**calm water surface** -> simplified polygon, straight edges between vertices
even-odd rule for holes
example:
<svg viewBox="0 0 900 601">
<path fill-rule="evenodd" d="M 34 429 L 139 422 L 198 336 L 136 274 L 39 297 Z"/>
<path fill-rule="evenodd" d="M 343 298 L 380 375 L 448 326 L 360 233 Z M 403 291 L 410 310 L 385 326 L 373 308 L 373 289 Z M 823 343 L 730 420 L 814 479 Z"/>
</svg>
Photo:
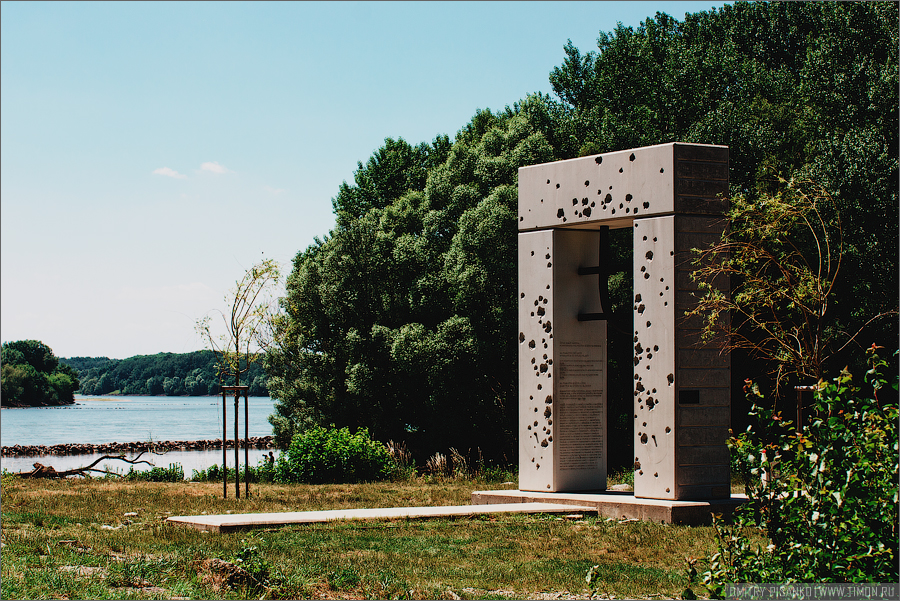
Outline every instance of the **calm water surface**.
<svg viewBox="0 0 900 601">
<path fill-rule="evenodd" d="M 76 404 L 68 406 L 3 409 L 0 413 L 0 440 L 3 446 L 22 445 L 50 445 L 68 443 L 90 443 L 95 444 L 115 442 L 217 439 L 222 437 L 222 397 L 83 397 L 76 395 Z M 205 469 L 214 463 L 221 464 L 222 454 L 221 449 L 214 451 L 174 451 L 161 456 L 149 457 L 155 465 L 165 467 L 172 463 L 180 463 L 189 478 L 193 469 Z M 100 455 L 62 456 L 54 455 L 42 457 L 2 457 L 2 468 L 12 471 L 26 471 L 36 461 L 60 470 L 87 465 Z M 274 401 L 267 397 L 250 397 L 249 402 L 249 436 L 265 436 L 273 434 L 267 419 L 274 411 Z M 234 419 L 234 401 L 228 398 L 228 437 L 233 439 Z M 250 449 L 250 465 L 256 465 L 265 451 Z M 244 406 L 241 398 L 239 435 L 244 436 Z M 122 462 L 111 462 L 112 468 L 127 471 L 129 466 Z M 228 465 L 233 466 L 234 454 L 232 449 L 228 457 Z M 145 464 L 134 469 L 150 469 Z M 242 464 L 244 453 L 242 449 L 240 455 Z"/>
</svg>

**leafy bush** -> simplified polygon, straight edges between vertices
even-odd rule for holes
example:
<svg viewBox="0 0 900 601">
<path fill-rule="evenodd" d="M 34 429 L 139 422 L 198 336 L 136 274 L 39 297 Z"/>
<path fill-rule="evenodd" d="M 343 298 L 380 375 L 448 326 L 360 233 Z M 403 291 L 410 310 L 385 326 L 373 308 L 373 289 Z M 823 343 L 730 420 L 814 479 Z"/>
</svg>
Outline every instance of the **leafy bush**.
<svg viewBox="0 0 900 601">
<path fill-rule="evenodd" d="M 347 427 L 339 429 L 316 426 L 302 433 L 295 435 L 288 450 L 279 456 L 275 469 L 275 481 L 281 483 L 295 482 L 312 483 L 342 483 L 384 480 L 394 472 L 395 465 L 386 446 L 370 438 L 367 429 L 361 429 L 352 435 Z"/>
<path fill-rule="evenodd" d="M 846 369 L 831 383 L 820 382 L 814 401 L 811 423 L 797 433 L 794 425 L 775 412 L 753 405 L 760 425 L 757 432 L 752 427 L 729 443 L 743 473 L 751 502 L 736 512 L 735 523 L 730 527 L 716 523 L 720 546 L 702 577 L 712 596 L 724 596 L 726 582 L 898 582 L 898 417 L 896 376 L 890 386 L 884 373 L 888 365 L 876 355 L 874 345 L 869 351 L 871 368 L 866 375 L 867 391 L 859 390 Z M 771 541 L 764 549 L 748 537 L 757 529 Z M 748 383 L 749 396 L 762 397 L 757 388 Z M 761 477 L 764 471 L 769 471 L 768 483 Z"/>
<path fill-rule="evenodd" d="M 182 466 L 177 463 L 171 463 L 168 468 L 157 467 L 147 470 L 136 471 L 132 466 L 125 476 L 126 480 L 133 481 L 166 482 L 180 482 L 184 480 L 184 472 Z"/>
<path fill-rule="evenodd" d="M 240 470 L 241 482 L 248 478 L 250 483 L 270 483 L 274 481 L 274 474 L 275 470 L 274 466 L 262 458 L 257 467 L 249 466 L 249 470 L 245 470 L 243 464 Z M 217 464 L 213 464 L 204 470 L 193 470 L 191 480 L 195 482 L 220 482 L 222 479 L 222 468 Z M 235 476 L 235 469 L 232 467 L 227 467 L 227 477 L 230 482 L 234 482 Z"/>
</svg>

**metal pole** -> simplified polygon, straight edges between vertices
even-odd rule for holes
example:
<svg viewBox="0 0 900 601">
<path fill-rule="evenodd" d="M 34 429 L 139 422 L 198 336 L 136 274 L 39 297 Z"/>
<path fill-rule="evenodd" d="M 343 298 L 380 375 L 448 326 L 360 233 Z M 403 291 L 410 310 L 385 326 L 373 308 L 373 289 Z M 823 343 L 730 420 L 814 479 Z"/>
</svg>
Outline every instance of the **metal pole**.
<svg viewBox="0 0 900 601">
<path fill-rule="evenodd" d="M 249 499 L 250 496 L 249 491 L 249 419 L 248 396 L 248 390 L 245 388 L 244 395 L 245 419 L 245 434 L 244 439 L 245 461 L 245 498 Z"/>
<path fill-rule="evenodd" d="M 227 463 L 227 447 L 226 443 L 227 439 L 227 409 L 226 392 L 223 388 L 222 392 L 223 408 L 223 429 L 222 446 L 223 460 L 222 464 L 223 484 L 223 498 L 227 498 L 227 471 L 226 467 Z"/>
<path fill-rule="evenodd" d="M 238 500 L 240 497 L 240 481 L 239 458 L 239 391 L 235 389 L 234 394 L 235 411 L 234 422 L 234 444 L 235 466 L 235 495 Z"/>
</svg>

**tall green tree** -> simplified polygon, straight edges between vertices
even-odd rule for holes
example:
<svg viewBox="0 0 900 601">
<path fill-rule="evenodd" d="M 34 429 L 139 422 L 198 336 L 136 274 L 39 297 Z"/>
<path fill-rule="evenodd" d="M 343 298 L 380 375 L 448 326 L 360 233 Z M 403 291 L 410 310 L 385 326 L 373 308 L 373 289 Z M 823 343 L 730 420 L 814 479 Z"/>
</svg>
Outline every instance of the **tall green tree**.
<svg viewBox="0 0 900 601">
<path fill-rule="evenodd" d="M 309 425 L 367 426 L 376 438 L 404 440 L 419 452 L 480 447 L 498 457 L 515 455 L 516 369 L 515 257 L 517 168 L 525 165 L 672 141 L 729 145 L 732 193 L 754 196 L 770 192 L 771 173 L 820 182 L 834 200 L 847 243 L 828 309 L 832 327 L 854 333 L 874 315 L 896 308 L 898 229 L 897 11 L 894 4 L 876 3 L 740 3 L 685 16 L 683 22 L 661 13 L 634 28 L 621 26 L 599 35 L 597 50 L 583 52 L 568 43 L 562 63 L 549 74 L 555 98 L 534 94 L 502 111 L 478 110 L 451 142 L 443 135 L 417 147 L 389 137 L 335 197 L 336 227 L 294 258 L 278 330 L 278 345 L 266 358 L 271 393 L 278 401 L 272 423 L 282 444 Z M 610 325 L 611 417 L 626 449 L 630 448 L 631 364 L 630 312 L 631 232 L 615 231 L 617 247 L 610 283 L 616 319 Z M 862 332 L 858 341 L 895 347 L 898 335 L 896 322 Z M 862 357 L 851 345 L 825 362 L 826 372 Z M 768 366 L 739 360 L 749 376 L 761 380 Z"/>
<path fill-rule="evenodd" d="M 0 382 L 2 386 L 0 393 L 3 406 L 32 406 L 61 405 L 74 403 L 74 391 L 78 389 L 80 384 L 75 370 L 60 362 L 48 346 L 37 340 L 24 340 L 4 343 L 0 352 Z"/>
</svg>

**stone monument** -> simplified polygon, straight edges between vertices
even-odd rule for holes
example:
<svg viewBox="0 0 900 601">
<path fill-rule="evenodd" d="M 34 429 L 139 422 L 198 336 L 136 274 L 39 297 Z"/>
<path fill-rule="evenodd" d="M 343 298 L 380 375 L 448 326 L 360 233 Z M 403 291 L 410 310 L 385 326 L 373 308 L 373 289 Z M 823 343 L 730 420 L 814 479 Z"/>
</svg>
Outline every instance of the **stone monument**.
<svg viewBox="0 0 900 601">
<path fill-rule="evenodd" d="M 611 319 L 607 294 L 609 228 L 633 228 L 633 321 L 617 325 L 634 331 L 634 495 L 639 498 L 677 500 L 721 499 L 730 497 L 729 451 L 725 443 L 730 425 L 730 355 L 699 341 L 700 323 L 684 317 L 695 301 L 691 251 L 718 239 L 723 231 L 728 185 L 728 148 L 723 146 L 671 143 L 519 168 L 519 190 L 519 488 L 524 491 L 547 492 L 605 491 L 607 472 L 607 319 Z M 728 294 L 727 282 L 719 287 Z"/>
</svg>

